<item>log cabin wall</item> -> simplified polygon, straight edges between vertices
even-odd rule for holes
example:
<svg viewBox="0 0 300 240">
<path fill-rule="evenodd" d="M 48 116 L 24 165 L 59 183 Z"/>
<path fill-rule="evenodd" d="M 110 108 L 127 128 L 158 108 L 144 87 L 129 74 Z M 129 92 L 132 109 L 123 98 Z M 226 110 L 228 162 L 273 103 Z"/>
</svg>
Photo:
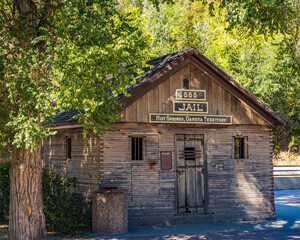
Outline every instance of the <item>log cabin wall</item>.
<svg viewBox="0 0 300 240">
<path fill-rule="evenodd" d="M 143 124 L 128 123 L 112 125 L 118 132 L 104 134 L 104 138 L 103 173 L 101 173 L 101 186 L 122 188 L 129 194 L 129 222 L 135 224 L 151 224 L 180 222 L 184 223 L 195 220 L 207 221 L 224 220 L 240 220 L 265 219 L 274 217 L 272 161 L 272 129 L 267 126 L 234 126 L 219 127 L 212 129 L 205 127 L 162 124 L 155 125 L 151 124 Z M 205 141 L 204 146 L 205 158 L 207 165 L 207 215 L 193 215 L 177 214 L 176 158 L 175 139 L 176 134 L 203 134 Z M 131 147 L 130 136 L 142 136 L 145 141 L 145 157 L 142 161 L 131 160 Z M 246 160 L 234 159 L 233 152 L 234 144 L 232 139 L 236 136 L 248 137 L 248 156 Z M 160 151 L 172 151 L 172 170 L 161 170 Z"/>
<path fill-rule="evenodd" d="M 48 138 L 44 139 L 43 143 L 42 158 L 44 167 L 55 170 L 58 174 L 66 174 L 70 177 L 76 177 L 78 181 L 77 188 L 78 191 L 89 195 L 93 192 L 99 189 L 101 161 L 103 157 L 103 144 L 102 137 L 96 136 L 95 134 L 91 134 L 88 141 L 84 140 L 81 128 L 58 130 L 57 134 Z M 71 158 L 68 158 L 67 153 L 67 138 L 71 138 Z"/>
<path fill-rule="evenodd" d="M 59 173 L 67 173 L 71 177 L 78 178 L 78 190 L 88 195 L 102 187 L 116 187 L 124 190 L 128 193 L 129 219 L 130 224 L 156 224 L 180 222 L 184 223 L 193 221 L 238 220 L 264 219 L 274 217 L 272 162 L 272 129 L 267 126 L 228 126 L 211 129 L 206 127 L 163 124 L 156 124 L 119 123 L 112 126 L 118 132 L 108 132 L 101 138 L 92 136 L 88 142 L 83 140 L 82 129 L 76 129 L 60 130 L 58 134 L 45 140 L 43 154 L 44 163 L 47 168 L 53 168 Z M 176 134 L 203 134 L 205 141 L 204 146 L 205 160 L 207 164 L 207 215 L 177 215 L 177 208 L 176 161 L 175 140 Z M 248 158 L 244 160 L 233 159 L 233 136 L 243 136 L 248 138 Z M 144 138 L 144 159 L 140 161 L 131 160 L 131 136 Z M 162 170 L 160 155 L 161 151 L 172 151 L 172 170 Z M 72 159 L 66 159 L 66 137 L 72 137 Z"/>
</svg>

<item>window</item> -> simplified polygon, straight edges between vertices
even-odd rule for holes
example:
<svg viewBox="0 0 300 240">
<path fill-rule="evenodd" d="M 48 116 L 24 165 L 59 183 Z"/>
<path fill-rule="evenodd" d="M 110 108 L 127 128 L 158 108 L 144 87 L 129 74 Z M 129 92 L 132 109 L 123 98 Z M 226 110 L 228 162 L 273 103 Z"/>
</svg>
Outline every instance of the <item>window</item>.
<svg viewBox="0 0 300 240">
<path fill-rule="evenodd" d="M 185 147 L 184 150 L 184 159 L 187 161 L 195 161 L 195 148 L 193 147 Z"/>
<path fill-rule="evenodd" d="M 188 79 L 184 79 L 183 82 L 183 88 L 185 89 L 189 89 L 189 80 Z"/>
<path fill-rule="evenodd" d="M 247 154 L 245 153 L 247 153 L 246 149 L 247 151 L 246 138 L 244 137 L 234 137 L 234 158 L 237 159 L 245 159 Z"/>
<path fill-rule="evenodd" d="M 71 159 L 72 146 L 72 142 L 70 137 L 66 137 L 66 157 L 67 159 Z"/>
<path fill-rule="evenodd" d="M 132 160 L 143 160 L 143 138 L 141 137 L 132 137 L 131 140 L 131 148 Z"/>
</svg>

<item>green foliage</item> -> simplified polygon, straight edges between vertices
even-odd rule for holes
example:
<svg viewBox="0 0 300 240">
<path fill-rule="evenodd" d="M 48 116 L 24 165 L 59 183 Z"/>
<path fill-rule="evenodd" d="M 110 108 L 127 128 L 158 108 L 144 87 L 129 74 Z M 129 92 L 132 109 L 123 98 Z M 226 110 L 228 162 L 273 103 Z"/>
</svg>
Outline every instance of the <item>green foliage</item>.
<svg viewBox="0 0 300 240">
<path fill-rule="evenodd" d="M 8 95 L 8 93 L 5 86 L 4 77 L 4 60 L 2 56 L 0 54 L 0 156 L 4 154 L 5 154 L 5 147 L 7 143 L 7 134 L 5 133 L 6 131 L 4 130 L 7 123 L 9 117 L 9 113 L 10 105 L 7 97 Z"/>
<path fill-rule="evenodd" d="M 252 36 L 256 37 L 259 35 L 265 37 L 258 41 L 256 45 L 261 46 L 263 45 L 268 47 L 258 48 L 256 52 L 260 54 L 260 59 L 265 59 L 264 64 L 258 64 L 258 70 L 263 69 L 268 65 L 267 71 L 258 71 L 256 79 L 250 81 L 246 78 L 242 81 L 246 87 L 252 82 L 252 86 L 250 90 L 273 109 L 288 121 L 290 136 L 299 137 L 300 133 L 300 56 L 299 47 L 300 49 L 300 31 L 299 27 L 300 21 L 300 2 L 297 0 L 288 1 L 276 0 L 269 0 L 257 1 L 251 0 L 243 1 L 221 0 L 221 7 L 227 10 L 226 20 L 229 24 L 227 28 L 232 34 L 236 28 L 247 37 Z M 250 60 L 249 62 L 250 70 L 257 61 Z M 212 9 L 215 3 L 211 2 Z"/>
<path fill-rule="evenodd" d="M 138 27 L 137 14 L 137 9 L 128 9 L 118 12 L 114 9 L 114 5 L 111 1 L 96 3 L 90 5 L 78 6 L 72 2 L 67 1 L 68 3 L 64 9 L 57 14 L 56 19 L 57 28 L 61 30 L 58 35 L 60 45 L 56 43 L 53 50 L 56 54 L 53 66 L 60 73 L 56 77 L 60 79 L 57 95 L 56 105 L 62 110 L 75 109 L 86 113 L 78 116 L 79 120 L 84 126 L 84 130 L 90 129 L 99 134 L 104 130 L 109 128 L 109 123 L 118 120 L 116 114 L 119 107 L 117 100 L 120 93 L 126 95 L 125 86 L 130 85 L 130 79 L 134 76 L 128 75 L 136 66 L 141 55 L 148 56 L 143 50 L 146 46 L 146 39 L 142 32 Z M 82 16 L 74 17 L 73 10 L 75 9 L 89 16 L 84 22 L 81 20 Z M 77 23 L 70 26 L 70 21 L 74 21 Z M 96 10 L 101 8 L 101 12 Z"/>
<path fill-rule="evenodd" d="M 48 231 L 51 231 L 59 233 L 76 233 L 79 229 L 90 227 L 91 223 L 91 214 L 88 213 L 89 204 L 84 198 L 81 194 L 71 191 L 72 188 L 76 187 L 76 178 L 69 178 L 58 175 L 53 171 L 50 171 L 46 169 L 43 169 L 42 177 L 43 187 L 43 201 L 44 205 L 43 207 L 46 219 L 46 222 Z"/>
<path fill-rule="evenodd" d="M 298 138 L 294 136 L 292 136 L 291 141 L 289 144 L 289 148 L 290 148 L 294 146 L 299 146 L 300 145 L 300 141 L 299 138 Z"/>
<path fill-rule="evenodd" d="M 206 39 L 207 26 L 206 22 L 208 13 L 202 1 L 179 1 L 181 2 L 175 1 L 172 5 L 165 1 L 164 1 L 154 6 L 152 1 L 145 1 L 142 3 L 136 3 L 136 1 L 131 1 L 131 3 L 127 3 L 123 2 L 121 5 L 123 8 L 131 4 L 135 6 L 139 7 L 141 15 L 141 21 L 145 28 L 146 33 L 150 34 L 151 40 L 149 51 L 152 57 L 158 57 L 168 53 L 184 49 L 190 47 L 195 47 L 202 52 L 203 52 L 205 48 L 204 43 Z"/>
<path fill-rule="evenodd" d="M 284 33 L 287 29 L 287 23 L 293 15 L 293 3 L 297 1 L 273 0 L 262 0 L 258 1 L 254 0 L 224 0 L 220 1 L 221 8 L 226 8 L 227 12 L 226 21 L 228 21 L 230 25 L 226 28 L 230 30 L 236 28 L 243 29 L 247 31 L 254 32 L 258 31 L 258 33 L 266 34 L 280 31 Z M 210 4 L 211 10 L 214 10 L 214 0 Z"/>
<path fill-rule="evenodd" d="M 224 0 L 220 1 L 185 0 L 177 1 L 156 1 L 126 0 L 119 1 L 118 5 L 112 1 L 92 1 L 86 0 L 45 2 L 35 6 L 34 14 L 25 15 L 10 10 L 15 8 L 14 1 L 1 1 L 2 16 L 0 20 L 1 37 L 0 42 L 0 87 L 1 91 L 0 110 L 0 146 L 15 144 L 17 147 L 33 148 L 40 143 L 41 138 L 54 134 L 47 128 L 58 107 L 62 111 L 73 109 L 79 109 L 78 120 L 83 124 L 85 134 L 89 129 L 98 134 L 109 128 L 110 123 L 118 120 L 116 113 L 119 108 L 117 101 L 119 94 L 127 95 L 126 86 L 130 85 L 131 73 L 139 68 L 149 56 L 155 57 L 189 47 L 195 47 L 269 106 L 288 120 L 291 127 L 299 132 L 300 126 L 299 76 L 300 70 L 299 21 L 300 7 L 297 1 L 268 0 L 258 1 L 251 0 L 243 1 Z"/>
<path fill-rule="evenodd" d="M 134 8 L 118 9 L 114 1 L 104 0 L 80 0 L 70 1 L 65 0 L 61 1 L 46 1 L 39 4 L 32 2 L 28 7 L 31 14 L 23 13 L 19 5 L 28 2 L 8 1 L 1 2 L 0 27 L 0 40 L 0 74 L 2 78 L 0 84 L 1 92 L 7 92 L 3 101 L 7 102 L 6 106 L 0 102 L 0 112 L 4 111 L 11 104 L 2 125 L 0 121 L 0 145 L 14 145 L 18 147 L 33 150 L 40 142 L 42 138 L 56 134 L 48 128 L 57 109 L 64 111 L 75 109 L 79 110 L 78 121 L 84 125 L 84 133 L 90 130 L 98 134 L 109 128 L 110 123 L 118 120 L 117 111 L 120 107 L 117 101 L 120 94 L 128 95 L 125 89 L 130 83 L 131 74 L 133 70 L 138 71 L 148 57 L 146 50 L 148 43 L 148 35 L 144 34 L 138 20 L 138 10 Z M 1 70 L 3 65 L 5 71 Z"/>
<path fill-rule="evenodd" d="M 10 164 L 11 166 L 10 161 L 6 161 L 8 162 L 0 162 L 0 207 L 0 222 L 5 222 L 8 220 L 9 212 L 9 204 L 10 184 L 9 174 Z"/>
<path fill-rule="evenodd" d="M 158 57 L 162 55 L 189 47 L 195 47 L 218 66 L 231 76 L 263 102 L 288 121 L 288 138 L 284 140 L 288 141 L 292 136 L 300 136 L 300 45 L 300 6 L 299 1 L 252 1 L 233 1 L 229 0 L 217 1 L 191 1 L 187 0 L 175 1 L 172 5 L 162 2 L 155 6 L 149 1 L 126 0 L 121 3 L 122 7 L 135 6 L 140 9 L 140 18 L 147 33 L 151 35 L 150 51 L 153 57 Z M 289 144 L 280 144 L 281 148 Z"/>
</svg>

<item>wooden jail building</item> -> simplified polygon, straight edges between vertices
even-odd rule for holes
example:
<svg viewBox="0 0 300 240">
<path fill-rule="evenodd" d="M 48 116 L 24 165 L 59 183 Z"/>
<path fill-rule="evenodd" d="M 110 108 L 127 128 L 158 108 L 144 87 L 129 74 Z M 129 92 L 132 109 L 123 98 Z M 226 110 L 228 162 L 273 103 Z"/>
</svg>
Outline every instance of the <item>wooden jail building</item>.
<svg viewBox="0 0 300 240">
<path fill-rule="evenodd" d="M 128 218 L 130 224 L 157 224 L 190 223 L 209 221 L 228 221 L 274 219 L 273 173 L 272 166 L 272 126 L 284 124 L 284 120 L 195 49 L 190 48 L 185 50 L 166 55 L 147 62 L 154 67 L 146 71 L 137 85 L 129 89 L 132 96 L 118 100 L 124 104 L 121 121 L 110 126 L 117 131 L 108 131 L 101 137 L 91 134 L 88 141 L 83 139 L 82 128 L 73 117 L 77 111 L 63 112 L 55 116 L 57 134 L 46 139 L 43 145 L 43 159 L 45 167 L 52 168 L 59 172 L 78 179 L 78 191 L 89 195 L 101 188 L 117 188 L 126 191 L 128 198 Z"/>
</svg>

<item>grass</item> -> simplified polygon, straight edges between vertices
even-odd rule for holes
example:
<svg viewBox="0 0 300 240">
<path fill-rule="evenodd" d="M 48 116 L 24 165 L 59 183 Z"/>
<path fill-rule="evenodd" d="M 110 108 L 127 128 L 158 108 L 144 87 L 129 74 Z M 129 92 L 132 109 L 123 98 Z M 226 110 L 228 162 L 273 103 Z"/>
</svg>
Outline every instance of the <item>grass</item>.
<svg viewBox="0 0 300 240">
<path fill-rule="evenodd" d="M 3 240 L 8 238 L 8 225 L 0 225 L 0 239 Z"/>
<path fill-rule="evenodd" d="M 276 165 L 300 165 L 300 154 L 298 153 L 294 153 L 290 152 L 290 153 L 281 151 L 283 152 L 280 152 L 273 157 L 273 164 Z"/>
</svg>

